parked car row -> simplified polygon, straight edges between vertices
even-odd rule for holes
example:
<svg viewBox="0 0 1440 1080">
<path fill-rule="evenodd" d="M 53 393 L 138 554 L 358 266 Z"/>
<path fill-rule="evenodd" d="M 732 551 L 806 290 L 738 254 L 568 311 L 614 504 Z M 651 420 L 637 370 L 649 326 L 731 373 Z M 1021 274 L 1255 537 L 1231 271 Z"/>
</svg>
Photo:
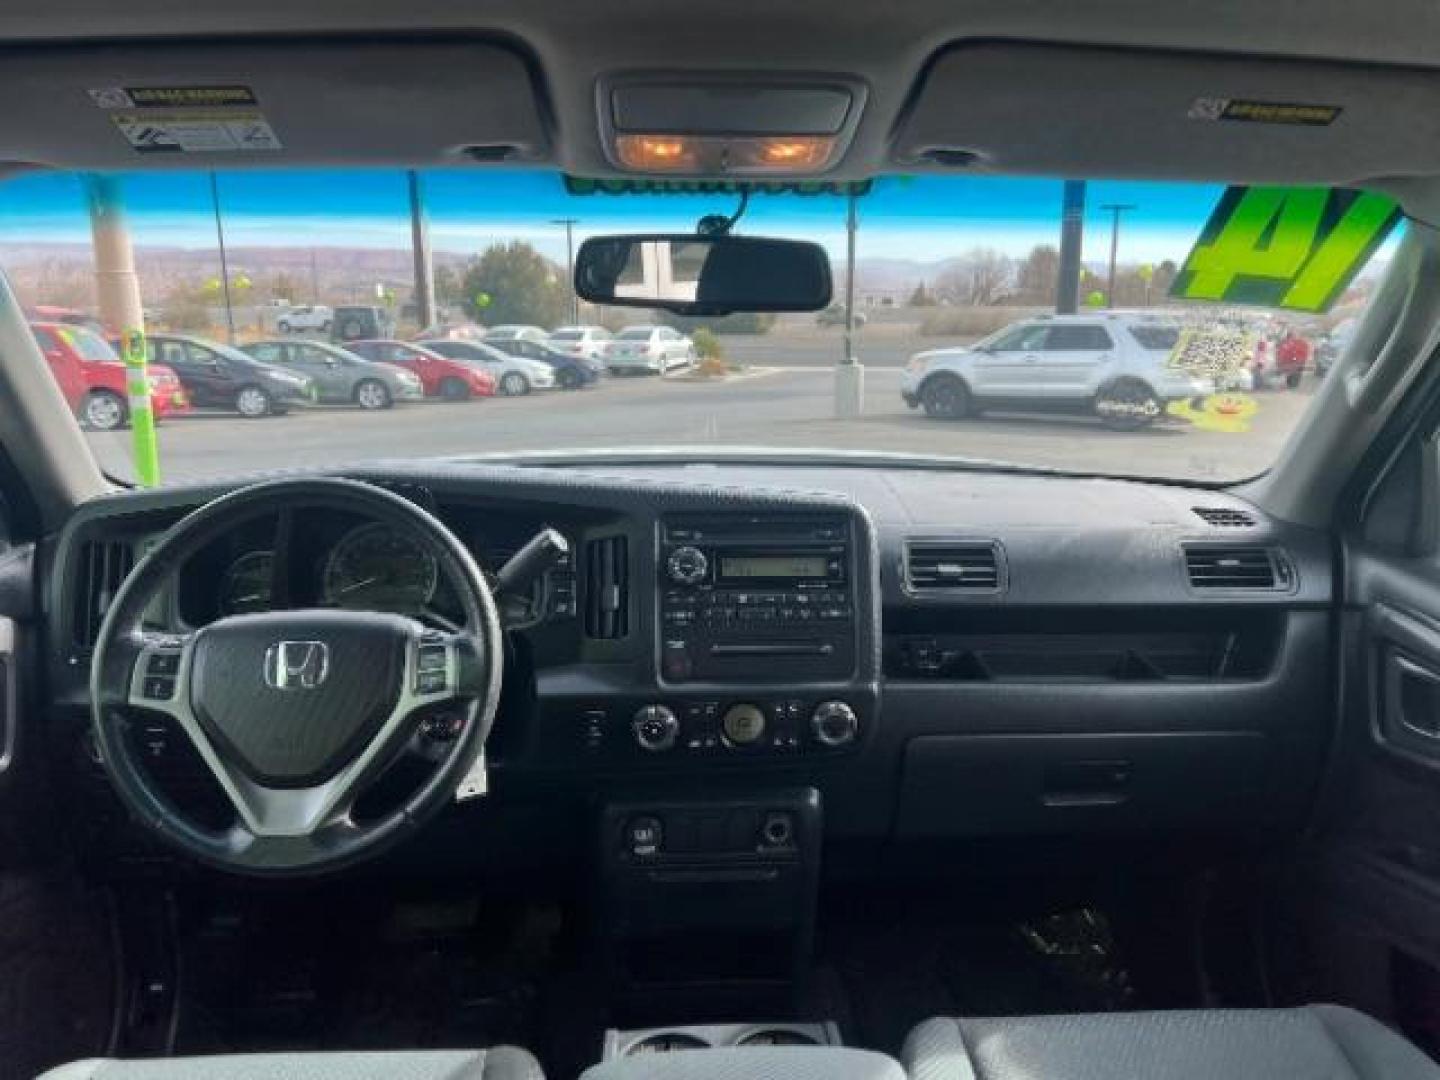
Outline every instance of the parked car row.
<svg viewBox="0 0 1440 1080">
<path fill-rule="evenodd" d="M 503 324 L 490 327 L 477 336 L 471 336 L 469 331 L 455 330 L 446 340 L 477 342 L 513 356 L 545 363 L 554 369 L 558 385 L 570 388 L 586 385 L 603 372 L 617 374 L 664 373 L 675 368 L 693 365 L 697 359 L 695 346 L 689 337 L 668 326 L 640 325 L 626 327 L 613 335 L 601 326 L 563 326 L 551 331 L 533 325 Z M 424 343 L 431 347 L 441 338 L 427 332 Z M 568 367 L 559 363 L 562 358 L 572 362 Z"/>
<path fill-rule="evenodd" d="M 595 384 L 604 372 L 663 372 L 695 362 L 695 349 L 689 338 L 666 326 L 634 326 L 613 337 L 600 327 L 562 327 L 551 334 L 535 326 L 497 326 L 487 331 L 483 340 L 439 336 L 413 342 L 377 337 L 336 343 L 288 335 L 297 326 L 288 322 L 283 335 L 234 347 L 191 335 L 159 333 L 146 336 L 152 412 L 158 421 L 194 408 L 223 409 L 250 419 L 281 414 L 310 404 L 352 405 L 372 412 L 428 397 L 454 401 L 497 395 L 520 396 L 551 389 L 576 390 Z M 31 329 L 69 406 L 86 428 L 102 431 L 124 428 L 131 418 L 125 367 L 113 341 L 82 325 L 36 321 Z M 318 321 L 337 316 L 342 310 L 317 307 L 303 311 Z"/>
</svg>

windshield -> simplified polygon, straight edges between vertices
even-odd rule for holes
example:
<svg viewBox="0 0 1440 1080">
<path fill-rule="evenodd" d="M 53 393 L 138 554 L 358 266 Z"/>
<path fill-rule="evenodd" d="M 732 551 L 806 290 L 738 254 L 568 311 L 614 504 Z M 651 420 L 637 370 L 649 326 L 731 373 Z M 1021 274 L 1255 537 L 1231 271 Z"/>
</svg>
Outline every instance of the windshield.
<svg viewBox="0 0 1440 1080">
<path fill-rule="evenodd" d="M 599 307 L 576 300 L 569 269 L 583 240 L 606 233 L 689 233 L 703 216 L 736 212 L 734 194 L 581 193 L 552 172 L 421 172 L 414 203 L 405 172 L 355 170 L 144 174 L 19 176 L 0 187 L 0 263 L 32 320 L 60 310 L 120 333 L 114 313 L 118 289 L 150 334 L 183 334 L 188 347 L 155 350 L 155 361 L 174 365 L 183 385 L 156 399 L 161 483 L 292 466 L 300 447 L 308 464 L 344 466 L 395 454 L 441 458 L 588 451 L 673 451 L 703 457 L 714 448 L 861 452 L 1225 484 L 1263 473 L 1301 420 L 1393 255 L 1396 234 L 1367 251 L 1368 262 L 1311 312 L 1266 308 L 1267 295 L 1226 293 L 1221 303 L 1175 298 L 1191 257 L 1227 192 L 1217 185 L 934 176 L 879 178 L 855 196 L 823 189 L 756 193 L 735 232 L 816 241 L 830 254 L 835 297 L 823 311 L 691 319 L 641 308 Z M 437 363 L 416 366 L 421 388 L 383 411 L 360 408 L 353 379 L 318 370 L 305 390 L 273 386 L 241 403 L 239 382 L 200 377 L 189 360 L 232 343 L 484 337 L 562 342 L 574 361 L 560 367 L 514 364 L 483 377 Z M 110 476 L 136 480 L 132 432 L 86 430 L 91 451 Z M 94 231 L 121 228 L 134 256 L 133 279 L 95 262 Z M 1066 264 L 1063 206 L 1080 186 L 1073 262 Z M 259 440 L 250 419 L 256 409 L 278 414 Z M 426 237 L 429 260 L 414 258 L 414 236 Z M 105 342 L 73 330 L 87 354 Z M 1068 288 L 1076 308 L 1058 314 Z"/>
</svg>

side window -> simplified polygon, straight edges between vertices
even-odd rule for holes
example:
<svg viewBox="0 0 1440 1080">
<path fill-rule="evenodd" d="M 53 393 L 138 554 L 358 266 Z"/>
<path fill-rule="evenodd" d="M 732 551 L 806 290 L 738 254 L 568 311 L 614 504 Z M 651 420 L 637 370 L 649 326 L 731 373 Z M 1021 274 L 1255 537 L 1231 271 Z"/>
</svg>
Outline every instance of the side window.
<svg viewBox="0 0 1440 1080">
<path fill-rule="evenodd" d="M 322 365 L 332 362 L 340 362 L 339 357 L 313 346 L 291 346 L 291 351 L 297 361 L 314 365 Z"/>
<path fill-rule="evenodd" d="M 159 342 L 159 361 L 162 365 L 185 367 L 190 363 L 184 343 L 169 341 Z M 156 360 L 155 354 L 157 347 L 155 341 L 149 341 L 150 360 Z"/>
<path fill-rule="evenodd" d="M 1103 327 L 1096 325 L 1058 325 L 1050 328 L 1044 347 L 1046 351 L 1102 351 L 1112 347 L 1112 342 L 1107 331 Z"/>
<path fill-rule="evenodd" d="M 192 363 L 210 366 L 218 365 L 219 358 L 217 354 L 206 348 L 192 344 L 187 344 L 189 358 Z"/>
<path fill-rule="evenodd" d="M 284 346 L 274 343 L 266 343 L 250 347 L 250 355 L 263 362 L 278 364 L 288 362 L 289 358 Z"/>
<path fill-rule="evenodd" d="M 47 352 L 57 348 L 57 342 L 55 336 L 50 330 L 43 328 L 33 328 L 32 331 L 38 345 L 42 352 Z"/>
<path fill-rule="evenodd" d="M 991 347 L 991 351 L 998 352 L 1026 351 L 1039 349 L 1043 347 L 1046 336 L 1051 328 L 1044 324 L 1030 324 L 1018 328 L 999 339 Z"/>
</svg>

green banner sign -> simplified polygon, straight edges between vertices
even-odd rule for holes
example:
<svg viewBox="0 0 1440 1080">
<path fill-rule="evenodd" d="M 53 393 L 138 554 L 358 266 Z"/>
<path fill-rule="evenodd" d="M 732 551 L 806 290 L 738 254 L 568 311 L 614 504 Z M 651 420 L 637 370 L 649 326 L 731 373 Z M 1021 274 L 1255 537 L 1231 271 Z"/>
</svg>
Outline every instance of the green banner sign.
<svg viewBox="0 0 1440 1080">
<path fill-rule="evenodd" d="M 1171 288 L 1171 297 L 1273 307 L 1321 313 L 1333 305 L 1401 218 L 1401 209 L 1386 196 L 1346 189 L 1253 187 L 1231 187 L 1225 192 Z"/>
</svg>

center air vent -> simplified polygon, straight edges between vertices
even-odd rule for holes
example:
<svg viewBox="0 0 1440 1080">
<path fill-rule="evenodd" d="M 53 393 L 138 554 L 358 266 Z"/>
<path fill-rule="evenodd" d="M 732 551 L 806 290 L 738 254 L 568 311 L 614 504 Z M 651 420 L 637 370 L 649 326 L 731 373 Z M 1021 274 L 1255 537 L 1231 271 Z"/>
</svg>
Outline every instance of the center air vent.
<svg viewBox="0 0 1440 1080">
<path fill-rule="evenodd" d="M 998 592 L 1004 585 L 1004 570 L 999 547 L 994 541 L 911 541 L 906 546 L 904 569 L 905 586 L 909 591 Z"/>
<path fill-rule="evenodd" d="M 1238 509 L 1222 507 L 1192 507 L 1195 514 L 1212 526 L 1227 528 L 1233 528 L 1254 527 L 1257 523 L 1256 518 L 1248 512 Z"/>
<path fill-rule="evenodd" d="M 1278 549 L 1254 546 L 1185 545 L 1184 550 L 1187 575 L 1192 588 L 1208 590 L 1287 591 L 1294 587 L 1294 572 L 1284 552 Z"/>
<path fill-rule="evenodd" d="M 617 639 L 625 637 L 628 632 L 628 542 L 625 536 L 618 535 L 589 540 L 585 550 L 585 627 L 588 637 L 602 639 Z"/>
<path fill-rule="evenodd" d="M 119 588 L 134 565 L 134 553 L 129 541 L 91 541 L 82 546 L 75 581 L 73 637 L 77 647 L 88 650 L 95 644 L 102 621 Z"/>
</svg>

